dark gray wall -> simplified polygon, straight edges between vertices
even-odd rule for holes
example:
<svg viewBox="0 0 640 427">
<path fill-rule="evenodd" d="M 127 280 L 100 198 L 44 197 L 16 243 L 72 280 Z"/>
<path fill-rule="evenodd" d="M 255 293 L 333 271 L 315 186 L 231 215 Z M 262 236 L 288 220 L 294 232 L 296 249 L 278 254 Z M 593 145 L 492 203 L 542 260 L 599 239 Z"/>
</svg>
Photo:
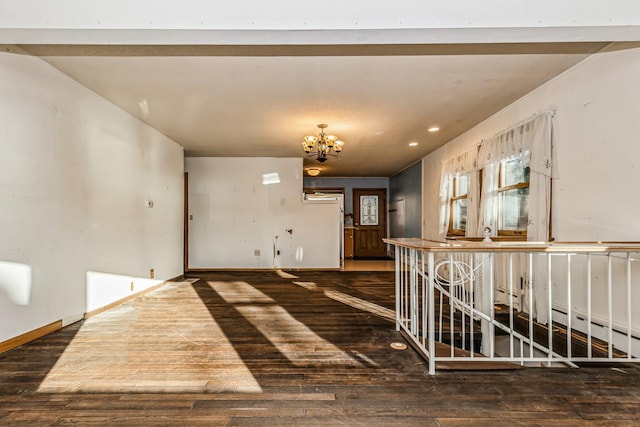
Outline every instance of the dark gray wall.
<svg viewBox="0 0 640 427">
<path fill-rule="evenodd" d="M 420 161 L 390 178 L 389 185 L 389 215 L 390 237 L 410 237 L 420 238 L 422 234 L 421 226 L 422 218 L 422 162 Z"/>
</svg>

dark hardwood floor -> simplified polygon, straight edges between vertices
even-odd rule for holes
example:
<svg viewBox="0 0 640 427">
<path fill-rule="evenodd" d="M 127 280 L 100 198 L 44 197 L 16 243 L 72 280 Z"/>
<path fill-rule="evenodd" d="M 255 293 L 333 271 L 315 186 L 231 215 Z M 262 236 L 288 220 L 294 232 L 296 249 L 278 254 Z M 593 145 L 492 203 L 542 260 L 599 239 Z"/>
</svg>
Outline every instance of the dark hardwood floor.
<svg viewBox="0 0 640 427">
<path fill-rule="evenodd" d="M 206 273 L 186 276 L 189 281 L 172 284 L 28 344 L 0 355 L 0 425 L 208 425 L 249 426 L 253 425 L 444 426 L 464 425 L 485 426 L 542 425 L 559 426 L 640 425 L 640 369 L 635 365 L 600 366 L 579 368 L 531 368 L 503 371 L 439 371 L 435 377 L 428 376 L 425 362 L 410 348 L 400 352 L 389 345 L 402 339 L 390 318 L 394 307 L 393 272 L 296 272 L 281 274 L 255 271 Z"/>
</svg>

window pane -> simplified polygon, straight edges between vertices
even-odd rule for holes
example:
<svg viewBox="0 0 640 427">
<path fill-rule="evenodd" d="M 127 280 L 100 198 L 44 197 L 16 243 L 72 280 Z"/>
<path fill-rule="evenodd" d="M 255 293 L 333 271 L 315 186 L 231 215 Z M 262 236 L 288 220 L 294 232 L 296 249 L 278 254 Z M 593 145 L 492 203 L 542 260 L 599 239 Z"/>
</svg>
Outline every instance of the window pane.
<svg viewBox="0 0 640 427">
<path fill-rule="evenodd" d="M 500 192 L 500 208 L 499 229 L 502 230 L 517 231 L 526 231 L 528 220 L 528 201 L 529 189 L 527 186 L 526 188 L 516 189 Z"/>
<path fill-rule="evenodd" d="M 469 179 L 469 174 L 464 174 L 466 175 L 460 175 L 456 177 L 456 189 L 455 196 L 462 196 L 468 193 Z"/>
<path fill-rule="evenodd" d="M 504 173 L 503 182 L 502 186 L 508 186 L 513 185 L 524 182 L 529 182 L 529 176 L 530 168 L 522 166 L 519 160 L 513 159 L 504 162 L 504 167 L 503 169 Z"/>
<path fill-rule="evenodd" d="M 378 195 L 360 195 L 360 225 L 378 225 Z"/>
<path fill-rule="evenodd" d="M 460 230 L 466 230 L 467 212 L 467 199 L 458 199 L 453 202 L 453 229 Z"/>
</svg>

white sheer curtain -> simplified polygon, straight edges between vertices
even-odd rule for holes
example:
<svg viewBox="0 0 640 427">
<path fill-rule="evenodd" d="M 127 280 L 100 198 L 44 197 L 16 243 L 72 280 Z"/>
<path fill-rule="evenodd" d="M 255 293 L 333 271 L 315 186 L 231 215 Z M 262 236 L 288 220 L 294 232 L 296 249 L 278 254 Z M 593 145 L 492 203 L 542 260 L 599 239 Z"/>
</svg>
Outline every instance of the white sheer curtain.
<svg viewBox="0 0 640 427">
<path fill-rule="evenodd" d="M 471 173 L 469 183 L 469 187 L 467 201 L 467 215 L 466 236 L 472 236 L 471 232 L 476 233 L 477 228 L 479 185 L 476 173 L 472 173 L 477 170 L 477 159 L 478 149 L 475 147 L 443 163 L 441 178 L 440 193 L 440 213 L 439 234 L 440 238 L 444 240 L 447 234 L 450 217 L 450 200 L 453 195 L 453 177 Z"/>
<path fill-rule="evenodd" d="M 449 174 L 445 174 L 443 166 L 443 173 L 441 174 L 440 195 L 439 233 L 439 236 L 441 240 L 445 239 L 447 235 L 450 213 L 450 206 L 449 201 L 453 194 L 453 176 Z"/>
<path fill-rule="evenodd" d="M 478 166 L 483 172 L 483 178 L 478 235 L 481 236 L 484 227 L 490 227 L 493 236 L 497 235 L 498 225 L 497 211 L 498 207 L 498 178 L 500 162 L 504 160 L 517 159 L 524 166 L 530 166 L 530 179 L 529 184 L 527 241 L 548 241 L 550 237 L 551 179 L 557 177 L 554 165 L 553 112 L 544 112 L 513 126 L 482 144 L 478 157 Z M 534 301 L 526 301 L 525 305 L 535 313 L 538 322 L 546 324 L 548 320 L 547 287 L 547 266 L 545 257 L 534 257 L 533 276 Z"/>
<path fill-rule="evenodd" d="M 502 132 L 482 144 L 478 156 L 478 167 L 483 170 L 483 185 L 480 210 L 479 231 L 481 237 L 484 226 L 490 226 L 494 235 L 497 230 L 497 198 L 499 163 L 504 160 L 518 159 L 522 165 L 530 167 L 529 204 L 529 214 L 527 232 L 528 240 L 535 241 L 549 241 L 551 179 L 555 172 L 553 158 L 553 134 L 552 130 L 553 112 L 544 112 L 520 123 Z"/>
<path fill-rule="evenodd" d="M 527 232 L 528 240 L 533 241 L 548 241 L 550 238 L 551 178 L 557 178 L 557 171 L 555 159 L 553 124 L 553 114 L 549 112 L 535 117 L 532 121 L 530 133 L 532 142 L 530 159 L 529 216 Z"/>
<path fill-rule="evenodd" d="M 500 164 L 503 160 L 517 159 L 522 165 L 530 167 L 527 237 L 529 241 L 548 241 L 550 236 L 551 179 L 557 177 L 554 154 L 553 112 L 547 111 L 536 115 L 513 126 L 481 144 L 479 151 L 476 147 L 443 163 L 440 192 L 440 217 L 439 232 L 442 239 L 447 236 L 450 214 L 450 200 L 453 195 L 453 177 L 482 170 L 482 190 L 480 187 L 477 173 L 471 173 L 469 184 L 466 236 L 482 237 L 485 226 L 489 227 L 493 236 L 498 235 L 498 196 Z M 523 309 L 533 312 L 538 322 L 544 324 L 548 323 L 548 281 L 546 256 L 534 256 L 533 265 L 533 282 L 526 286 L 533 286 L 533 301 L 523 300 Z M 502 272 L 503 265 L 498 261 L 495 266 L 496 279 Z"/>
<path fill-rule="evenodd" d="M 480 199 L 478 226 L 475 237 L 479 237 L 483 236 L 484 230 L 487 226 L 491 231 L 490 236 L 498 236 L 497 218 L 498 212 L 498 193 L 499 181 L 498 183 L 500 162 L 491 163 L 481 167 L 482 179 L 482 193 Z"/>
<path fill-rule="evenodd" d="M 551 189 L 551 179 L 556 178 L 557 171 L 554 165 L 553 116 L 552 114 L 545 114 L 535 118 L 531 131 L 533 143 L 531 150 L 529 195 L 529 214 L 527 231 L 528 241 L 550 241 Z M 547 324 L 550 319 L 548 319 L 548 267 L 546 257 L 538 256 L 534 258 L 533 269 L 533 282 L 534 300 L 527 305 L 533 310 L 539 323 Z"/>
<path fill-rule="evenodd" d="M 470 175 L 467 202 L 467 218 L 465 234 L 466 237 L 472 237 L 478 235 L 479 202 L 480 204 L 480 185 L 479 176 L 475 166 Z"/>
</svg>

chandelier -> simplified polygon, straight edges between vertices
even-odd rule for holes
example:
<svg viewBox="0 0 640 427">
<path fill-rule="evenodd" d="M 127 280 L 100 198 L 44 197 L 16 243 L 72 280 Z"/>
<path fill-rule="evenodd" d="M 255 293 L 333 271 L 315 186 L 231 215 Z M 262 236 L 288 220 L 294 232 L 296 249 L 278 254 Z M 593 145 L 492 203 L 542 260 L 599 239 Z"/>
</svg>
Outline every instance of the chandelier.
<svg viewBox="0 0 640 427">
<path fill-rule="evenodd" d="M 324 162 L 327 160 L 327 156 L 335 156 L 342 151 L 344 145 L 344 141 L 338 140 L 338 136 L 332 135 L 325 135 L 324 130 L 329 126 L 326 124 L 318 124 L 317 127 L 320 128 L 320 132 L 317 137 L 315 136 L 305 136 L 302 144 L 303 150 L 307 153 L 308 157 L 315 157 L 320 162 Z M 332 155 L 332 151 L 336 153 Z"/>
</svg>

